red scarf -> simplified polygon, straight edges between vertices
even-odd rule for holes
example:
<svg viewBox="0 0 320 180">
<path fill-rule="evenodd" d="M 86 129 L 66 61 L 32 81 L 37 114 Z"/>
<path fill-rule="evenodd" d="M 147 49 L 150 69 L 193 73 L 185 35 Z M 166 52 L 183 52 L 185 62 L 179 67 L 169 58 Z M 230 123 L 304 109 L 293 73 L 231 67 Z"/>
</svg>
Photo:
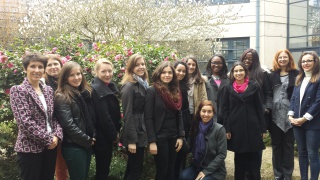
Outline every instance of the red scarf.
<svg viewBox="0 0 320 180">
<path fill-rule="evenodd" d="M 162 98 L 162 99 L 164 102 L 167 108 L 174 110 L 180 110 L 182 106 L 182 96 L 180 90 L 178 90 L 179 96 L 178 100 L 175 101 L 172 97 L 171 93 L 167 91 L 163 92 L 157 84 L 156 82 L 154 85 L 154 86 Z"/>
<path fill-rule="evenodd" d="M 238 93 L 243 93 L 246 89 L 248 85 L 249 81 L 249 79 L 250 78 L 246 77 L 243 84 L 239 84 L 235 81 L 233 82 L 233 86 L 234 90 Z"/>
</svg>

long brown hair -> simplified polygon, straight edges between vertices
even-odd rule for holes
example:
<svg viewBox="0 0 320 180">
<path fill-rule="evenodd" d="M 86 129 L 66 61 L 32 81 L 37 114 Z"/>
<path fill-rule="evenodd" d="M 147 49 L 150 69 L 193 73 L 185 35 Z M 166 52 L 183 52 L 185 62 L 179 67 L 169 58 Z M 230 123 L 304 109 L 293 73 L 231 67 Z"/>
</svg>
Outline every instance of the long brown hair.
<svg viewBox="0 0 320 180">
<path fill-rule="evenodd" d="M 133 54 L 129 59 L 126 65 L 126 68 L 125 73 L 121 81 L 121 84 L 123 84 L 127 82 L 136 82 L 136 81 L 133 77 L 133 71 L 136 65 L 138 60 L 142 59 L 144 61 L 146 67 L 146 64 L 146 63 L 143 56 L 139 54 Z M 144 74 L 141 78 L 144 80 L 145 80 L 149 81 L 147 67 L 145 68 L 145 72 Z"/>
<path fill-rule="evenodd" d="M 68 61 L 70 62 L 65 63 L 61 70 L 60 75 L 58 79 L 58 87 L 56 93 L 57 94 L 58 93 L 63 94 L 69 103 L 73 102 L 72 101 L 72 97 L 76 96 L 74 95 L 78 95 L 82 92 L 86 90 L 88 90 L 91 95 L 92 89 L 87 82 L 83 73 L 83 71 L 81 67 L 78 63 L 72 61 Z M 80 85 L 77 89 L 68 84 L 67 80 L 71 72 L 74 68 L 79 68 L 80 72 L 82 76 L 82 80 Z"/>
<path fill-rule="evenodd" d="M 155 86 L 155 83 L 163 93 L 166 93 L 170 95 L 174 100 L 178 100 L 180 98 L 179 89 L 179 82 L 176 75 L 175 70 L 169 61 L 164 61 L 160 64 L 159 64 L 155 70 L 152 75 L 152 80 Z M 164 68 L 167 68 L 165 67 L 170 67 L 172 71 L 173 75 L 172 81 L 167 85 L 163 84 L 160 77 L 162 73 Z"/>
<path fill-rule="evenodd" d="M 295 70 L 296 68 L 296 64 L 295 66 L 294 60 L 292 55 L 288 49 L 281 49 L 277 51 L 274 57 L 273 62 L 273 68 L 272 70 L 274 71 L 281 70 L 281 67 L 279 66 L 278 59 L 281 53 L 283 52 L 287 54 L 289 59 L 289 62 L 287 66 L 285 71 L 288 72 L 292 70 Z"/>
<path fill-rule="evenodd" d="M 187 57 L 186 58 L 186 62 L 185 60 L 186 64 L 187 64 L 189 60 L 191 60 L 195 62 L 196 66 L 195 71 L 191 74 L 191 78 L 194 78 L 195 79 L 195 83 L 203 83 L 205 80 L 202 78 L 198 63 L 195 57 L 191 56 Z"/>
<path fill-rule="evenodd" d="M 315 83 L 319 78 L 320 74 L 319 73 L 319 58 L 316 52 L 314 51 L 306 51 L 301 54 L 301 55 L 298 62 L 299 72 L 298 76 L 296 77 L 296 81 L 295 85 L 297 86 L 301 83 L 305 76 L 304 70 L 303 70 L 301 61 L 302 61 L 303 56 L 308 55 L 309 55 L 313 56 L 314 64 L 314 66 L 312 70 L 312 73 L 310 81 L 311 83 Z"/>
</svg>

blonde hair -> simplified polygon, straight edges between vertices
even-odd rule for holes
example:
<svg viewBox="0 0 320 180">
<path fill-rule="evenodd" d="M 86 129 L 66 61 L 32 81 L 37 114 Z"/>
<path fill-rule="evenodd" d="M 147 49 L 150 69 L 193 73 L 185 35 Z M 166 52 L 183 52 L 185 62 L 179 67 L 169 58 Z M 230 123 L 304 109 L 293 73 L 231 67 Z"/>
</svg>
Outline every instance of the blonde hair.
<svg viewBox="0 0 320 180">
<path fill-rule="evenodd" d="M 96 75 L 98 70 L 102 64 L 109 64 L 111 66 L 112 70 L 114 66 L 113 66 L 112 62 L 105 58 L 102 58 L 98 60 L 98 62 L 97 60 L 95 65 L 94 68 L 94 72 L 93 73 L 95 77 Z"/>
</svg>

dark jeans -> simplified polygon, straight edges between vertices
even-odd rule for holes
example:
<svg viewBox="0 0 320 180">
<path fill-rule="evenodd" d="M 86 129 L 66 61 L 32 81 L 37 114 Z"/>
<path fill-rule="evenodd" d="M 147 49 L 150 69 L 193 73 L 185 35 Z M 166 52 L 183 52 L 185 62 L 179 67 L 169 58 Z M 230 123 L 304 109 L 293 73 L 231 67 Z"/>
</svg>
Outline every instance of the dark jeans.
<svg viewBox="0 0 320 180">
<path fill-rule="evenodd" d="M 272 144 L 272 159 L 274 176 L 276 180 L 284 180 L 282 179 L 290 180 L 292 179 L 292 175 L 294 167 L 294 141 L 293 128 L 289 129 L 285 134 L 273 121 L 271 121 L 269 131 L 271 136 Z"/>
<path fill-rule="evenodd" d="M 156 141 L 157 149 L 157 155 L 154 155 L 155 162 L 156 166 L 156 173 L 155 180 L 173 180 L 175 179 L 174 174 L 174 170 L 176 155 L 177 154 L 175 150 L 176 150 L 175 146 L 177 139 L 178 138 L 169 138 L 171 139 L 163 138 L 157 138 L 157 143 Z"/>
<path fill-rule="evenodd" d="M 110 167 L 112 156 L 112 152 L 113 146 L 112 142 L 107 142 L 105 143 L 109 143 L 107 147 L 107 149 L 103 150 L 96 150 L 94 151 L 95 155 L 96 165 L 96 180 L 105 180 L 107 179 L 109 175 Z"/>
<path fill-rule="evenodd" d="M 311 176 L 310 180 L 318 180 L 319 174 L 319 167 L 320 169 L 319 160 L 319 156 L 318 152 L 320 143 L 320 129 L 305 129 L 302 127 L 293 127 L 294 135 L 295 139 L 296 139 L 299 157 L 299 161 L 301 180 L 308 180 L 308 167 L 310 162 L 310 171 Z"/>
<path fill-rule="evenodd" d="M 133 154 L 128 151 L 127 150 L 128 158 L 125 174 L 124 179 L 125 180 L 139 180 L 141 176 L 143 169 L 144 150 L 146 148 L 142 147 L 137 147 L 136 149 L 136 153 Z"/>
<path fill-rule="evenodd" d="M 182 171 L 179 177 L 179 180 L 195 180 L 195 179 L 197 176 L 199 172 L 194 165 L 192 165 L 188 167 Z M 214 178 L 215 177 L 210 176 L 206 176 L 201 180 L 218 180 Z"/>
<path fill-rule="evenodd" d="M 88 176 L 89 169 L 91 160 L 91 150 L 87 150 L 83 148 L 79 147 L 68 147 L 62 146 L 62 149 L 61 147 L 63 157 L 65 160 L 68 167 L 69 174 L 70 178 L 70 180 L 87 180 Z"/>
<path fill-rule="evenodd" d="M 238 153 L 235 153 L 234 162 L 235 169 L 234 172 L 234 176 L 235 180 L 244 180 L 246 176 L 246 171 L 248 171 L 250 173 L 247 175 L 250 180 L 260 180 L 261 178 L 260 172 L 261 162 L 261 151 L 257 151 L 259 152 Z"/>
<path fill-rule="evenodd" d="M 20 172 L 20 176 L 22 180 L 53 180 L 54 178 L 55 166 L 56 160 L 57 148 L 50 150 L 47 149 L 42 152 L 38 153 L 26 153 L 18 152 L 17 155 L 17 162 Z"/>
</svg>

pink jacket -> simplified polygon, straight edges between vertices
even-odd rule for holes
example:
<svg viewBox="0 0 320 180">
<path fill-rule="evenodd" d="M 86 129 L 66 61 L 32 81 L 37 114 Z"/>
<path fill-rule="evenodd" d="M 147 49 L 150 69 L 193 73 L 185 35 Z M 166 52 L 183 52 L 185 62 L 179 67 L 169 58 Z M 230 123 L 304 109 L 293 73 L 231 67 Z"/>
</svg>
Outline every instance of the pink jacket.
<svg viewBox="0 0 320 180">
<path fill-rule="evenodd" d="M 18 127 L 18 135 L 17 140 L 15 146 L 15 151 L 19 152 L 30 153 L 39 153 L 46 149 L 51 144 L 53 140 L 53 136 L 57 136 L 61 141 L 63 136 L 62 129 L 57 120 L 53 115 L 53 107 L 54 103 L 53 96 L 53 92 L 52 87 L 40 84 L 44 96 L 46 101 L 47 107 L 48 120 L 52 129 L 51 133 L 47 132 L 46 119 L 46 114 L 43 105 L 34 89 L 31 85 L 25 77 L 25 79 L 22 84 L 13 86 L 10 90 L 10 98 L 11 108 Z"/>
</svg>

